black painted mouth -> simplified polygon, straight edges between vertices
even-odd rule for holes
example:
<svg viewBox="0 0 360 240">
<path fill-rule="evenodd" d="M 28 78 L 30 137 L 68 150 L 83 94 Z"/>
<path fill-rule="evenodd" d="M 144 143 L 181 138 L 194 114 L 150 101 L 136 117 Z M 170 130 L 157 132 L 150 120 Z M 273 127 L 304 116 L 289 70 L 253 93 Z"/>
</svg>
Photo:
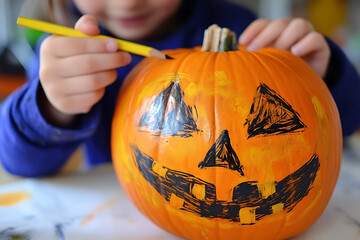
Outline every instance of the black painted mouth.
<svg viewBox="0 0 360 240">
<path fill-rule="evenodd" d="M 255 221 L 262 219 L 266 216 L 286 211 L 290 212 L 309 192 L 315 179 L 320 166 L 319 160 L 317 154 L 313 155 L 310 160 L 297 170 L 278 182 L 274 182 L 274 190 L 272 194 L 267 196 L 262 196 L 261 192 L 258 188 L 258 181 L 253 181 L 243 182 L 234 187 L 233 192 L 232 201 L 225 201 L 217 200 L 216 195 L 216 187 L 211 183 L 202 180 L 190 174 L 174 170 L 161 166 L 151 157 L 144 153 L 135 145 L 132 148 L 136 165 L 144 178 L 154 187 L 157 192 L 163 196 L 166 201 L 172 201 L 175 197 L 179 209 L 195 214 L 201 217 L 224 219 L 235 222 L 239 222 L 244 225 L 249 224 L 254 224 L 254 221 L 242 221 L 240 213 L 243 210 L 250 212 Z"/>
</svg>

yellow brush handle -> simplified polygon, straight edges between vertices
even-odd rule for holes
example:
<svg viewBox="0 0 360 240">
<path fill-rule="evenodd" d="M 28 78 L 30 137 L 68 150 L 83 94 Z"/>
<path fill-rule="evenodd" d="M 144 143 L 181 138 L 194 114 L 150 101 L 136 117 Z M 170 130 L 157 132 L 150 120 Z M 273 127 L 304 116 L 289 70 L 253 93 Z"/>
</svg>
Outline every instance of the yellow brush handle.
<svg viewBox="0 0 360 240">
<path fill-rule="evenodd" d="M 72 37 L 85 37 L 103 39 L 107 38 L 111 38 L 116 40 L 118 44 L 118 48 L 124 51 L 148 57 L 151 56 L 150 52 L 153 48 L 139 44 L 134 43 L 127 41 L 118 39 L 103 35 L 90 36 L 83 33 L 75 29 L 59 25 L 38 20 L 22 17 L 18 17 L 17 24 L 21 26 L 27 27 L 32 29 L 53 34 Z"/>
</svg>

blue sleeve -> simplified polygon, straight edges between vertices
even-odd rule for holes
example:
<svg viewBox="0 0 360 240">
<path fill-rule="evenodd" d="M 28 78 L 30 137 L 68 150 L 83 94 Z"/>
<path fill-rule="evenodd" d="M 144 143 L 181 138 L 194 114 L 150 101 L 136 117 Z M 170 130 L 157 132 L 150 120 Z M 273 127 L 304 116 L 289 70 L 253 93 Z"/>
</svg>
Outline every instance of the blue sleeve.
<svg viewBox="0 0 360 240">
<path fill-rule="evenodd" d="M 86 114 L 77 128 L 72 130 L 57 128 L 47 123 L 40 112 L 38 107 L 36 94 L 40 85 L 38 74 L 38 59 L 31 64 L 28 72 L 29 74 L 27 83 L 7 98 L 0 107 L 0 160 L 4 168 L 9 172 L 13 174 L 32 177 L 37 176 L 44 176 L 57 172 L 77 147 L 95 131 L 99 120 L 99 112 L 96 107 L 88 114 Z"/>
<path fill-rule="evenodd" d="M 337 105 L 339 111 L 342 127 L 344 137 L 348 136 L 355 132 L 360 126 L 360 77 L 355 67 L 350 62 L 341 49 L 329 39 L 327 41 L 331 50 L 331 56 L 327 74 L 326 73 L 325 81 L 327 84 Z"/>
</svg>

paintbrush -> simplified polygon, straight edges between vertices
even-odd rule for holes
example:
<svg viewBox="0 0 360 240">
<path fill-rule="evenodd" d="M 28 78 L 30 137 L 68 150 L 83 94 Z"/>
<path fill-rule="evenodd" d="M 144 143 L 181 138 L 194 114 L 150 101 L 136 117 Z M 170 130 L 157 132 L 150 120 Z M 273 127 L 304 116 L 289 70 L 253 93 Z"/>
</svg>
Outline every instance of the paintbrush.
<svg viewBox="0 0 360 240">
<path fill-rule="evenodd" d="M 164 59 L 173 59 L 173 58 L 154 48 L 147 46 L 127 41 L 107 36 L 103 35 L 90 36 L 83 33 L 75 29 L 55 24 L 43 21 L 22 17 L 18 17 L 17 24 L 21 26 L 27 27 L 32 29 L 57 35 L 73 37 L 85 37 L 102 39 L 111 38 L 116 40 L 118 44 L 118 49 L 128 52 L 147 57 L 152 57 Z"/>
</svg>

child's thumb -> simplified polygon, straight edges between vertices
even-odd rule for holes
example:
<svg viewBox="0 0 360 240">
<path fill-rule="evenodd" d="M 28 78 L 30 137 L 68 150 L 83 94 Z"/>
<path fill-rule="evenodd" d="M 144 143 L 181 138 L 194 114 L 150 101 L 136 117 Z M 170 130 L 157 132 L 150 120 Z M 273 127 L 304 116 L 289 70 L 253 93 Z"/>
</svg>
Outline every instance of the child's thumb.
<svg viewBox="0 0 360 240">
<path fill-rule="evenodd" d="M 96 18 L 90 15 L 84 15 L 76 22 L 75 26 L 75 30 L 76 29 L 87 35 L 96 35 L 100 34 L 100 32 Z"/>
</svg>

